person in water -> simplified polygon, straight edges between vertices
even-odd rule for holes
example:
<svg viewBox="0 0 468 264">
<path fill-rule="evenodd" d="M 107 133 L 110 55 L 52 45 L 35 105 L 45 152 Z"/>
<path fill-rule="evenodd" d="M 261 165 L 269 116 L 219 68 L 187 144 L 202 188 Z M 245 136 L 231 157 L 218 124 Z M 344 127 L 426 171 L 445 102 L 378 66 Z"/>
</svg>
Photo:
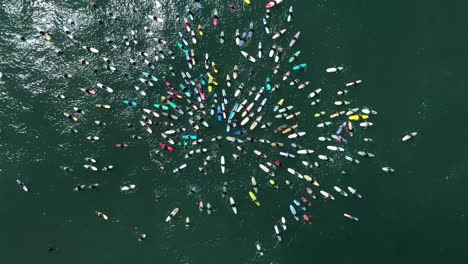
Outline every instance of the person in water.
<svg viewBox="0 0 468 264">
<path fill-rule="evenodd" d="M 279 160 L 275 160 L 274 163 L 276 166 L 280 167 L 284 167 L 284 166 Z"/>
<path fill-rule="evenodd" d="M 237 12 L 237 8 L 233 5 L 229 3 L 228 4 L 232 13 L 236 13 Z"/>
</svg>

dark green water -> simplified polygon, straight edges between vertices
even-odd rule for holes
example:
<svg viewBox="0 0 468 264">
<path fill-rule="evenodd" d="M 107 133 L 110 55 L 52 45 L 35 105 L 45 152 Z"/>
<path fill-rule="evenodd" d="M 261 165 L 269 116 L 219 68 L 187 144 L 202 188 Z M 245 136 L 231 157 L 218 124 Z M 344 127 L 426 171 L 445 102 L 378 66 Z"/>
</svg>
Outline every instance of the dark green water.
<svg viewBox="0 0 468 264">
<path fill-rule="evenodd" d="M 466 179 L 468 156 L 465 151 L 468 128 L 463 122 L 467 94 L 463 60 L 466 56 L 467 39 L 464 33 L 464 11 L 468 6 L 462 1 L 442 5 L 424 1 L 382 3 L 371 1 L 287 1 L 273 9 L 269 22 L 273 33 L 287 27 L 287 34 L 274 42 L 285 48 L 280 76 L 271 74 L 275 63 L 269 58 L 255 63 L 255 77 L 248 79 L 248 69 L 253 65 L 241 57 L 233 39 L 236 28 L 246 32 L 251 19 L 255 25 L 254 37 L 243 49 L 255 56 L 258 41 L 262 41 L 266 53 L 273 43 L 263 30 L 264 1 L 253 0 L 251 8 L 234 0 L 240 11 L 233 16 L 224 1 L 213 1 L 200 10 L 192 6 L 195 17 L 192 27 L 203 23 L 207 37 L 199 37 L 195 48 L 198 64 L 191 76 L 204 73 L 203 54 L 208 51 L 219 66 L 221 85 L 236 63 L 242 72 L 234 87 L 243 82 L 247 85 L 240 99 L 246 98 L 250 86 L 262 86 L 267 75 L 282 86 L 274 93 L 266 94 L 269 105 L 262 120 L 274 122 L 270 129 L 255 129 L 253 137 L 291 143 L 289 139 L 272 133 L 273 128 L 286 122 L 274 118 L 272 107 L 281 98 L 286 98 L 285 105 L 294 105 L 302 114 L 297 121 L 308 136 L 297 140 L 298 144 L 324 154 L 332 155 L 316 137 L 334 132 L 338 122 L 329 130 L 318 130 L 313 114 L 320 110 L 335 112 L 336 90 L 343 88 L 343 83 L 363 78 L 364 84 L 351 90 L 347 97 L 355 107 L 369 106 L 380 113 L 371 119 L 375 126 L 364 131 L 356 124 L 355 138 L 345 146 L 347 154 L 355 156 L 357 150 L 365 149 L 378 155 L 373 161 L 362 158 L 360 166 L 350 166 L 339 153 L 333 157 L 338 161 L 315 170 L 305 169 L 300 163 L 301 158 L 285 161 L 287 166 L 317 177 L 323 189 L 332 192 L 333 185 L 357 187 L 364 196 L 362 200 L 344 198 L 333 191 L 336 201 L 326 202 L 319 196 L 310 211 L 314 224 L 295 223 L 287 208 L 292 199 L 305 195 L 306 183 L 283 171 L 276 171 L 279 190 L 270 189 L 267 176 L 260 170 L 252 149 L 259 149 L 268 155 L 268 162 L 279 157 L 279 150 L 264 144 L 243 145 L 246 151 L 237 162 L 231 159 L 231 153 L 238 153 L 233 145 L 223 140 L 219 144 L 208 141 L 214 135 L 226 136 L 225 123 L 218 123 L 215 117 L 207 117 L 212 127 L 198 132 L 213 158 L 205 176 L 197 171 L 205 155 L 197 155 L 187 160 L 183 157 L 189 149 L 176 148 L 176 153 L 163 157 L 167 169 L 162 173 L 149 158 L 148 151 L 158 147 L 160 129 L 150 136 L 137 123 L 144 107 L 150 107 L 162 95 L 164 75 L 171 63 L 178 76 L 167 78 L 176 84 L 182 82 L 179 72 L 187 69 L 182 52 L 176 47 L 177 31 L 186 32 L 175 20 L 175 13 L 183 14 L 186 1 L 167 1 L 157 13 L 152 1 L 98 1 L 102 10 L 92 11 L 87 1 L 21 1 L 3 0 L 0 5 L 1 37 L 0 73 L 0 126 L 0 256 L 3 263 L 127 263 L 137 260 L 142 263 L 270 263 L 326 262 L 331 263 L 452 263 L 464 260 L 464 247 L 467 243 L 466 206 Z M 139 52 L 154 47 L 154 43 L 143 36 L 144 25 L 168 41 L 167 47 L 177 54 L 178 59 L 158 61 L 156 73 L 160 80 L 153 89 L 121 76 L 126 71 L 136 79 L 146 67 L 142 64 L 133 69 L 128 62 Z M 286 59 L 296 50 L 303 51 L 298 61 L 310 63 L 307 72 L 295 73 L 295 78 L 312 81 L 305 91 L 300 91 L 279 80 L 289 66 Z M 91 172 L 83 169 L 84 157 L 95 157 L 99 168 L 110 163 L 116 166 L 112 172 Z M 223 181 L 230 181 L 229 193 L 237 200 L 239 215 L 232 214 L 227 201 L 220 198 Z M 251 176 L 256 176 L 262 207 L 253 206 L 248 196 Z M 84 87 L 94 88 L 97 81 L 115 89 L 112 95 L 99 90 L 97 96 L 87 96 L 77 88 Z M 273 227 L 281 216 L 286 216 L 289 224 L 280 244 L 274 236 Z M 121 40 L 133 29 L 139 31 L 139 44 L 128 52 Z M 84 108 L 85 113 L 76 124 L 62 115 L 64 111 L 71 112 L 73 106 Z M 313 107 L 305 96 L 320 86 L 322 104 Z M 212 215 L 198 212 L 197 202 L 201 199 L 215 206 Z M 89 184 L 101 183 L 101 189 L 72 192 L 76 183 Z M 102 57 L 110 57 L 119 73 L 110 73 L 104 70 Z M 216 30 L 212 25 L 211 11 L 216 5 L 222 21 Z M 286 47 L 292 34 L 300 29 L 302 37 L 293 49 Z M 167 20 L 163 25 L 148 22 L 146 14 L 159 14 Z M 182 210 L 169 225 L 163 220 L 174 206 Z M 401 137 L 412 130 L 420 132 L 415 141 L 402 143 Z M 101 72 L 93 75 L 91 66 L 83 67 L 78 61 L 85 58 L 98 66 Z M 344 73 L 325 75 L 325 68 L 343 64 Z M 292 25 L 285 22 L 289 4 L 294 5 L 295 17 Z M 137 191 L 126 194 L 118 188 L 127 183 L 137 184 Z M 139 102 L 137 109 L 127 109 L 120 102 L 123 98 Z M 199 185 L 201 190 L 194 198 L 186 195 L 191 184 Z M 22 179 L 31 189 L 27 194 L 15 185 L 16 179 Z M 37 27 L 51 32 L 52 42 L 38 36 Z M 350 211 L 361 220 L 356 223 L 347 221 L 341 215 Z M 86 53 L 82 44 L 100 49 L 98 57 Z M 227 173 L 220 174 L 219 158 L 226 155 Z M 67 25 L 76 37 L 73 42 L 63 33 L 62 25 Z M 173 174 L 171 170 L 183 163 L 190 165 L 183 173 Z M 105 37 L 115 38 L 119 48 L 112 50 L 105 41 Z M 265 256 L 259 257 L 254 250 L 257 241 L 265 248 Z M 106 222 L 96 217 L 95 210 L 104 211 L 111 219 Z M 388 164 L 397 170 L 395 174 L 384 174 L 380 168 Z M 116 149 L 112 144 L 129 141 L 130 147 L 125 150 Z M 221 30 L 225 30 L 226 42 L 223 47 L 216 40 Z M 109 103 L 113 109 L 106 111 L 93 107 L 97 103 Z M 149 96 L 141 97 L 133 88 L 134 84 L 144 88 Z M 103 139 L 93 144 L 85 139 L 93 133 Z M 187 230 L 183 224 L 185 216 L 190 216 L 193 225 Z M 112 22 L 105 11 L 117 12 L 119 18 Z M 103 120 L 109 125 L 104 128 L 94 125 L 94 120 Z M 142 231 L 148 235 L 147 241 L 138 242 L 137 238 Z M 71 166 L 75 172 L 65 173 L 59 166 Z M 130 139 L 131 133 L 144 137 L 140 142 Z M 236 101 L 229 90 L 229 110 Z M 364 137 L 373 137 L 374 143 L 362 142 Z M 62 78 L 66 71 L 74 76 L 69 80 Z M 126 122 L 134 122 L 135 128 L 127 129 Z M 292 187 L 285 186 L 283 179 L 290 179 Z M 65 100 L 56 99 L 57 94 L 67 95 Z M 133 2 L 140 12 L 130 11 Z M 76 21 L 75 27 L 68 24 L 68 18 Z M 189 126 L 185 115 L 180 123 Z M 49 245 L 58 249 L 48 254 Z M 69 133 L 72 128 L 80 130 L 77 134 Z M 344 168 L 350 175 L 339 175 Z M 56 57 L 58 49 L 65 53 Z"/>
</svg>

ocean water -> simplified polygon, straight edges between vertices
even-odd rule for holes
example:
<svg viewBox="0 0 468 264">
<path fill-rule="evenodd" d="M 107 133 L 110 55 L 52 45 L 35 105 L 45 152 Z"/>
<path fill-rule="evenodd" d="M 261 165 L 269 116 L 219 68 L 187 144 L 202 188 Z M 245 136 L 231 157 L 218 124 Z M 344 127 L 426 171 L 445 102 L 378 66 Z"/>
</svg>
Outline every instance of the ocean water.
<svg viewBox="0 0 468 264">
<path fill-rule="evenodd" d="M 88 1 L 23 1 L 1 0 L 0 19 L 3 25 L 0 36 L 0 148 L 0 256 L 3 263 L 128 263 L 134 261 L 145 263 L 297 263 L 301 262 L 354 263 L 433 263 L 463 261 L 467 237 L 465 188 L 468 159 L 465 136 L 468 128 L 463 122 L 467 92 L 463 60 L 466 56 L 463 12 L 468 6 L 459 0 L 449 5 L 424 1 L 381 3 L 373 1 L 286 1 L 271 10 L 270 26 L 272 33 L 286 27 L 286 34 L 274 41 L 264 32 L 261 19 L 265 15 L 264 1 L 252 0 L 251 6 L 232 0 L 239 10 L 233 15 L 225 1 L 202 1 L 204 9 L 199 9 L 190 1 L 161 1 L 163 8 L 157 9 L 154 1 L 96 1 L 101 9 L 93 10 Z M 262 121 L 274 123 L 270 128 L 251 131 L 248 136 L 286 143 L 284 148 L 274 148 L 267 144 L 245 143 L 239 160 L 233 160 L 231 154 L 240 152 L 228 141 L 210 142 L 213 136 L 227 136 L 225 122 L 218 122 L 215 116 L 204 116 L 212 127 L 195 132 L 206 141 L 198 146 L 176 147 L 176 151 L 159 158 L 167 167 L 163 172 L 150 160 L 149 151 L 158 149 L 162 128 L 155 128 L 151 136 L 138 125 L 143 108 L 151 108 L 165 92 L 163 79 L 177 85 L 183 82 L 179 72 L 188 70 L 183 53 L 177 48 L 178 30 L 188 36 L 181 22 L 176 22 L 176 13 L 185 18 L 185 6 L 189 6 L 195 15 L 192 28 L 202 23 L 205 33 L 194 47 L 198 65 L 190 72 L 193 77 L 206 72 L 203 66 L 204 53 L 208 52 L 219 68 L 215 90 L 220 97 L 225 78 L 238 64 L 240 75 L 228 92 L 228 112 L 234 103 L 248 97 L 249 88 L 264 86 L 266 76 L 280 86 L 276 91 L 263 93 L 268 100 Z M 364 84 L 351 88 L 346 98 L 356 107 L 370 107 L 379 113 L 371 118 L 374 126 L 364 130 L 355 123 L 355 135 L 345 147 L 345 153 L 330 153 L 317 137 L 331 134 L 344 119 L 334 120 L 331 129 L 315 128 L 320 121 L 312 115 L 322 110 L 330 114 L 340 109 L 332 103 L 341 98 L 335 94 L 345 83 L 360 78 Z M 314 200 L 308 212 L 314 224 L 293 221 L 288 208 L 293 199 L 307 195 L 305 188 L 312 186 L 280 169 L 275 171 L 279 189 L 273 189 L 268 183 L 269 178 L 257 165 L 280 158 L 279 151 L 294 151 L 291 142 L 316 151 L 311 157 L 282 160 L 286 166 L 317 178 L 321 186 L 313 191 L 326 190 L 335 195 L 336 201 Z M 143 71 L 148 71 L 137 52 L 149 52 L 157 44 L 144 34 L 143 26 L 149 26 L 156 36 L 167 40 L 164 51 L 172 50 L 178 58 L 159 60 L 153 73 L 160 79 L 152 88 L 137 81 Z M 242 49 L 256 56 L 258 42 L 262 41 L 265 56 L 274 42 L 283 48 L 280 74 L 273 75 L 274 63 L 271 58 L 260 59 L 254 64 L 243 58 L 234 42 L 234 30 L 247 31 L 251 20 L 256 31 Z M 286 60 L 297 50 L 302 50 L 297 62 L 309 63 L 305 72 L 292 72 L 291 76 L 311 84 L 301 91 L 280 79 L 291 66 Z M 302 113 L 296 120 L 275 119 L 272 108 L 280 98 Z M 297 123 L 307 135 L 294 141 L 273 133 L 274 127 Z M 183 157 L 189 150 L 206 147 L 213 159 L 204 175 L 197 172 L 207 154 L 196 154 L 187 160 Z M 305 169 L 299 160 L 316 160 L 316 154 L 328 154 L 336 161 L 314 169 Z M 364 199 L 344 198 L 332 190 L 334 185 L 357 187 Z M 95 157 L 99 169 L 108 164 L 115 165 L 111 172 L 93 172 L 83 169 L 84 157 Z M 359 158 L 362 163 L 355 167 L 344 160 L 344 155 L 356 156 L 359 149 L 377 154 L 375 159 Z M 263 205 L 257 208 L 248 197 L 251 175 L 256 177 L 259 187 L 258 199 Z M 229 195 L 236 199 L 239 215 L 232 214 L 227 198 L 221 198 L 221 187 L 226 180 L 229 184 Z M 278 243 L 273 228 L 281 216 L 287 217 L 288 229 Z M 130 30 L 137 30 L 138 43 L 129 50 L 122 41 L 124 36 L 130 37 Z M 63 112 L 72 112 L 75 105 L 85 111 L 76 123 L 63 116 Z M 312 107 L 306 95 L 321 87 L 321 104 Z M 77 184 L 100 183 L 99 190 L 72 191 Z M 213 214 L 200 213 L 197 206 L 199 200 L 213 204 Z M 325 74 L 325 68 L 342 64 L 346 69 L 338 74 Z M 412 130 L 420 133 L 413 141 L 401 143 L 401 137 Z M 163 220 L 174 207 L 180 207 L 180 213 L 168 224 Z M 114 74 L 105 69 L 103 57 L 109 58 L 117 70 Z M 219 11 L 220 24 L 216 29 L 212 23 L 212 12 L 215 7 Z M 301 31 L 301 37 L 292 49 L 287 45 L 296 31 Z M 119 186 L 136 183 L 136 191 L 120 193 Z M 246 84 L 240 98 L 233 98 L 234 89 L 242 82 Z M 31 190 L 23 193 L 15 183 L 16 178 L 24 181 Z M 125 99 L 137 101 L 138 107 L 130 109 L 119 102 Z M 114 88 L 112 95 L 95 87 L 98 82 Z M 190 128 L 187 114 L 173 123 Z M 289 5 L 294 7 L 293 23 L 285 22 Z M 99 49 L 99 55 L 92 55 L 82 48 L 83 44 Z M 226 174 L 220 173 L 220 155 L 226 156 Z M 147 17 L 148 13 L 165 18 L 163 23 L 152 22 Z M 97 95 L 91 96 L 79 91 L 83 87 L 97 89 Z M 380 168 L 387 165 L 395 167 L 396 173 L 386 175 Z M 347 211 L 359 218 L 359 222 L 348 221 L 342 215 Z M 38 29 L 46 30 L 53 37 L 49 42 L 39 35 Z M 253 153 L 254 148 L 268 155 L 267 159 L 257 159 Z M 174 174 L 171 170 L 184 163 L 189 165 L 183 172 Z M 96 216 L 95 211 L 105 212 L 111 218 L 106 222 Z M 149 94 L 144 98 L 133 89 L 136 84 Z M 128 141 L 129 149 L 117 149 L 112 145 Z M 217 43 L 221 29 L 226 33 L 226 43 Z M 186 195 L 193 184 L 201 189 L 194 195 Z M 256 242 L 265 249 L 264 256 L 256 254 Z M 98 103 L 111 104 L 111 110 L 95 108 Z M 90 135 L 97 135 L 102 139 L 94 143 L 85 139 Z M 72 31 L 74 40 L 67 39 L 63 25 Z M 118 48 L 112 49 L 105 38 L 114 39 Z M 137 241 L 139 233 L 146 233 L 149 237 L 142 242 Z M 173 66 L 177 77 L 168 75 L 169 64 Z M 95 126 L 94 119 L 106 122 L 106 127 Z M 212 105 L 212 94 L 207 93 L 207 109 Z M 70 166 L 74 171 L 66 174 L 60 166 Z M 184 220 L 187 215 L 191 220 L 190 228 L 185 228 Z M 143 136 L 141 141 L 130 139 L 131 134 Z M 92 65 L 82 66 L 80 59 L 89 60 Z M 134 68 L 130 63 L 131 57 L 139 62 Z M 372 137 L 374 142 L 364 142 L 363 137 Z M 64 73 L 72 74 L 72 79 L 63 78 Z M 60 94 L 67 96 L 63 101 L 56 97 Z M 110 18 L 109 11 L 116 15 L 116 20 Z"/>
</svg>

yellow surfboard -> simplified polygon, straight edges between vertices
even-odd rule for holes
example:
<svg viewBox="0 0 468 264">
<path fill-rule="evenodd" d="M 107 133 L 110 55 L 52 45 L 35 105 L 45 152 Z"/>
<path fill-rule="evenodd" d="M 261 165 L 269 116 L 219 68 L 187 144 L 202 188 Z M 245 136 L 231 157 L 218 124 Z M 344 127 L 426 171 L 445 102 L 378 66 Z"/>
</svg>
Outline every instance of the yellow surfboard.
<svg viewBox="0 0 468 264">
<path fill-rule="evenodd" d="M 351 115 L 353 116 L 349 116 L 349 120 L 356 121 L 361 119 L 366 120 L 364 119 L 368 119 L 368 116 L 366 115 Z"/>
<path fill-rule="evenodd" d="M 273 179 L 270 179 L 269 182 L 274 188 L 279 188 L 279 187 Z"/>
<path fill-rule="evenodd" d="M 258 199 L 256 198 L 255 194 L 251 191 L 250 190 L 249 195 L 254 203 L 258 206 L 260 206 L 260 202 L 256 200 Z"/>
<path fill-rule="evenodd" d="M 214 78 L 215 80 L 215 77 L 209 72 L 207 72 L 207 74 L 209 78 L 208 82 L 212 82 Z"/>
<path fill-rule="evenodd" d="M 197 27 L 198 31 L 198 32 L 202 37 L 204 34 L 204 33 L 201 25 L 198 25 L 198 29 Z"/>
<path fill-rule="evenodd" d="M 321 112 L 315 113 L 314 117 L 316 117 L 317 118 L 322 116 L 326 114 L 326 112 L 322 111 Z"/>
<path fill-rule="evenodd" d="M 216 67 L 216 64 L 213 60 L 211 63 L 212 68 L 215 73 L 218 73 L 218 71 Z"/>
</svg>

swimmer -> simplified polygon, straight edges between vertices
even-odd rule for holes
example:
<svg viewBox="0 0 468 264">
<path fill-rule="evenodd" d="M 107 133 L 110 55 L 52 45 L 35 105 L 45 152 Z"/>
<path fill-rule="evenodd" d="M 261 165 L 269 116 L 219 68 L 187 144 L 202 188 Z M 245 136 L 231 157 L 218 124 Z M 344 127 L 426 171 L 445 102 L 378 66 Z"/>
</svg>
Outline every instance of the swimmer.
<svg viewBox="0 0 468 264">
<path fill-rule="evenodd" d="M 101 212 L 97 211 L 96 210 L 96 214 L 99 215 L 97 216 L 105 220 L 108 220 L 108 216 L 105 214 Z"/>
<path fill-rule="evenodd" d="M 132 184 L 128 184 L 130 185 L 125 185 L 120 187 L 120 190 L 126 192 L 132 190 L 134 190 L 136 187 L 136 185 Z"/>
<path fill-rule="evenodd" d="M 228 3 L 228 5 L 232 13 L 236 13 L 237 12 L 237 8 L 233 5 L 230 3 Z"/>
<path fill-rule="evenodd" d="M 277 167 L 284 167 L 284 166 L 279 160 L 275 160 L 274 163 Z"/>
<path fill-rule="evenodd" d="M 77 107 L 73 107 L 73 110 L 78 113 L 80 114 L 84 114 L 84 113 L 83 109 Z"/>
<path fill-rule="evenodd" d="M 88 46 L 83 46 L 82 48 L 87 50 L 88 51 L 92 53 L 95 53 L 96 54 L 100 52 L 96 49 Z"/>
<path fill-rule="evenodd" d="M 80 88 L 80 90 L 88 94 L 94 95 L 96 94 L 96 90 L 85 88 Z"/>
<path fill-rule="evenodd" d="M 86 156 L 85 161 L 93 163 L 96 163 L 96 160 L 92 158 L 87 157 Z"/>
<path fill-rule="evenodd" d="M 79 191 L 83 190 L 86 186 L 82 184 L 79 184 L 75 186 L 74 191 Z"/>
<path fill-rule="evenodd" d="M 96 189 L 101 185 L 97 183 L 94 183 L 90 185 L 89 184 L 88 189 Z"/>
<path fill-rule="evenodd" d="M 131 138 L 134 139 L 140 140 L 143 138 L 141 136 L 133 135 L 131 135 Z"/>
<path fill-rule="evenodd" d="M 119 144 L 115 144 L 115 147 L 123 149 L 127 148 L 129 145 L 125 143 L 117 143 Z"/>
<path fill-rule="evenodd" d="M 99 139 L 99 137 L 97 136 L 92 135 L 94 136 L 88 136 L 87 139 L 91 141 L 98 141 Z"/>
<path fill-rule="evenodd" d="M 94 123 L 99 126 L 105 126 L 108 125 L 104 122 L 97 120 L 95 120 Z"/>
<path fill-rule="evenodd" d="M 138 241 L 142 241 L 146 239 L 147 237 L 147 235 L 143 233 L 144 234 L 140 234 L 138 238 Z"/>
<path fill-rule="evenodd" d="M 389 173 L 393 173 L 395 170 L 392 168 L 388 166 L 384 166 L 383 168 L 382 166 L 382 170 L 385 172 Z"/>
<path fill-rule="evenodd" d="M 109 171 L 113 169 L 113 165 L 108 165 L 104 167 L 103 166 L 102 171 Z"/>
<path fill-rule="evenodd" d="M 73 172 L 73 169 L 69 167 L 63 166 L 60 167 L 66 172 Z"/>
<path fill-rule="evenodd" d="M 164 164 L 157 160 L 155 160 L 155 162 L 161 170 L 164 170 L 165 169 Z"/>
</svg>

